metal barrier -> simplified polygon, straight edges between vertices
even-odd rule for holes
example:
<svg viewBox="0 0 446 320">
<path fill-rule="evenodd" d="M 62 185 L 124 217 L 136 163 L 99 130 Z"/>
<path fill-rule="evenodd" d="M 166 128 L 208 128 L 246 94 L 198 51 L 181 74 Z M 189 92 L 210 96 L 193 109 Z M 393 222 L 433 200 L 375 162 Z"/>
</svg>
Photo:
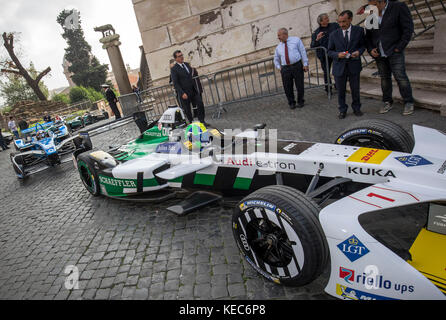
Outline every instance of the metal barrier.
<svg viewBox="0 0 446 320">
<path fill-rule="evenodd" d="M 431 29 L 435 26 L 435 22 L 438 20 L 437 17 L 434 12 L 435 11 L 431 3 L 427 0 L 425 0 L 423 6 L 424 6 L 428 9 L 428 13 L 427 14 L 423 16 L 421 13 L 414 0 L 410 0 L 411 8 L 415 12 L 423 27 L 421 31 L 417 33 L 416 34 L 414 29 L 414 35 L 412 39 L 413 39 L 423 34 L 427 31 Z M 446 6 L 444 1 L 442 0 L 437 0 L 440 4 L 444 12 L 446 12 Z M 426 23 L 424 18 L 429 18 L 427 17 L 432 17 L 433 19 L 433 23 L 431 24 Z"/>
<path fill-rule="evenodd" d="M 216 107 L 213 118 L 219 118 L 222 112 L 226 112 L 225 105 L 284 93 L 280 72 L 274 65 L 274 58 L 270 57 L 262 60 L 229 68 L 219 71 L 212 75 L 204 75 L 194 78 L 197 88 L 202 88 L 202 96 L 205 108 Z M 121 104 L 124 116 L 128 116 L 137 111 L 145 111 L 149 120 L 155 119 L 161 115 L 170 105 L 179 105 L 179 101 L 172 83 L 143 91 L 139 93 L 134 93 L 120 96 L 119 100 Z M 322 47 L 306 49 L 309 61 L 310 70 L 306 74 L 305 89 L 325 87 L 324 74 L 319 60 L 316 55 L 316 50 L 324 50 L 325 62 L 327 69 L 329 65 L 328 60 L 327 50 Z M 330 86 L 328 86 L 328 99 L 331 99 L 332 92 Z"/>
<path fill-rule="evenodd" d="M 225 110 L 223 106 L 228 104 L 281 94 L 284 92 L 280 71 L 274 66 L 274 57 L 270 57 L 262 60 L 222 70 L 214 74 L 214 82 L 217 94 L 217 98 L 219 103 L 219 108 L 214 116 L 220 117 L 221 113 Z M 326 48 L 322 47 L 306 48 L 310 69 L 306 74 L 305 89 L 325 87 L 324 76 L 320 62 L 316 55 L 316 50 L 324 50 L 325 62 L 328 71 L 328 57 Z M 331 89 L 328 85 L 328 98 L 331 99 Z M 314 59 L 314 63 L 310 62 Z"/>
</svg>

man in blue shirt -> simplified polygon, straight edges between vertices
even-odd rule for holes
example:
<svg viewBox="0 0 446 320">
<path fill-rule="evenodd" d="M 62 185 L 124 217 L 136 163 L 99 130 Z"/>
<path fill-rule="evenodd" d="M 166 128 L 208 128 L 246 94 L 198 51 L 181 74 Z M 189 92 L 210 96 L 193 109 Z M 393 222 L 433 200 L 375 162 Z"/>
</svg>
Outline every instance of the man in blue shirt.
<svg viewBox="0 0 446 320">
<path fill-rule="evenodd" d="M 289 37 L 287 28 L 282 28 L 278 30 L 278 38 L 280 42 L 275 51 L 274 62 L 276 68 L 280 70 L 284 89 L 290 108 L 295 110 L 296 106 L 296 102 L 294 94 L 294 84 L 296 85 L 297 91 L 297 99 L 298 107 L 301 108 L 304 106 L 304 72 L 308 72 L 308 59 L 304 45 L 299 37 Z"/>
</svg>

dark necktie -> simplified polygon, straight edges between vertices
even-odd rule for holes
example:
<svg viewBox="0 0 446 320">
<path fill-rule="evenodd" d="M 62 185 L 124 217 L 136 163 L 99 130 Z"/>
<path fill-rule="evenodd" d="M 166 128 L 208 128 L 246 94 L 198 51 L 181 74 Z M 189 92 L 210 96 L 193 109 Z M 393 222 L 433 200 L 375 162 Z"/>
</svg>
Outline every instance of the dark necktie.
<svg viewBox="0 0 446 320">
<path fill-rule="evenodd" d="M 290 63 L 289 55 L 288 51 L 287 42 L 285 42 L 285 56 L 286 64 L 289 65 Z"/>
<path fill-rule="evenodd" d="M 346 46 L 348 47 L 349 41 L 348 32 L 349 34 L 348 29 L 345 33 L 344 39 L 345 41 Z"/>
<path fill-rule="evenodd" d="M 185 72 L 189 73 L 189 71 L 185 64 L 182 64 L 182 67 L 187 71 Z"/>
</svg>

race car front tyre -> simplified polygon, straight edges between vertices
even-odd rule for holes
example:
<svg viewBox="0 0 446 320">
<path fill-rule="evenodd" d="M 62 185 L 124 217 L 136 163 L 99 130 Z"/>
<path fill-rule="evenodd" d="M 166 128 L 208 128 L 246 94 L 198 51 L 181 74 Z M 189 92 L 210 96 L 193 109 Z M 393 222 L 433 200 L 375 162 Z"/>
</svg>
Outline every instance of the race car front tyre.
<svg viewBox="0 0 446 320">
<path fill-rule="evenodd" d="M 335 142 L 337 144 L 371 148 L 375 148 L 409 153 L 413 150 L 414 144 L 413 138 L 400 126 L 388 120 L 376 119 L 372 119 L 370 120 L 363 120 L 354 123 L 346 129 L 343 133 L 339 135 Z"/>
<path fill-rule="evenodd" d="M 99 180 L 98 175 L 92 163 L 92 161 L 89 157 L 89 153 L 82 153 L 77 158 L 77 167 L 82 181 L 86 189 L 94 196 L 100 195 Z"/>
<path fill-rule="evenodd" d="M 328 245 L 318 220 L 318 216 L 320 209 L 312 200 L 299 191 L 287 186 L 269 186 L 258 190 L 241 200 L 233 213 L 232 221 L 233 235 L 246 261 L 259 273 L 270 281 L 288 286 L 303 286 L 315 280 L 323 271 L 327 264 L 329 257 Z"/>
</svg>

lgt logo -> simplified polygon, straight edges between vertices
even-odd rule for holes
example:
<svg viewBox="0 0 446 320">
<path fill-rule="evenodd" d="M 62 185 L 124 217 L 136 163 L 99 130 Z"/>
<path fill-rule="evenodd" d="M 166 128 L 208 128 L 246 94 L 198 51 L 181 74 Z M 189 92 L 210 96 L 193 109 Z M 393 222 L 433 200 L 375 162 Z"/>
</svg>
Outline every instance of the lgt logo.
<svg viewBox="0 0 446 320">
<path fill-rule="evenodd" d="M 356 236 L 352 235 L 352 236 L 339 244 L 337 246 L 351 262 L 353 262 L 360 258 L 370 252 L 369 251 L 360 241 Z"/>
</svg>

